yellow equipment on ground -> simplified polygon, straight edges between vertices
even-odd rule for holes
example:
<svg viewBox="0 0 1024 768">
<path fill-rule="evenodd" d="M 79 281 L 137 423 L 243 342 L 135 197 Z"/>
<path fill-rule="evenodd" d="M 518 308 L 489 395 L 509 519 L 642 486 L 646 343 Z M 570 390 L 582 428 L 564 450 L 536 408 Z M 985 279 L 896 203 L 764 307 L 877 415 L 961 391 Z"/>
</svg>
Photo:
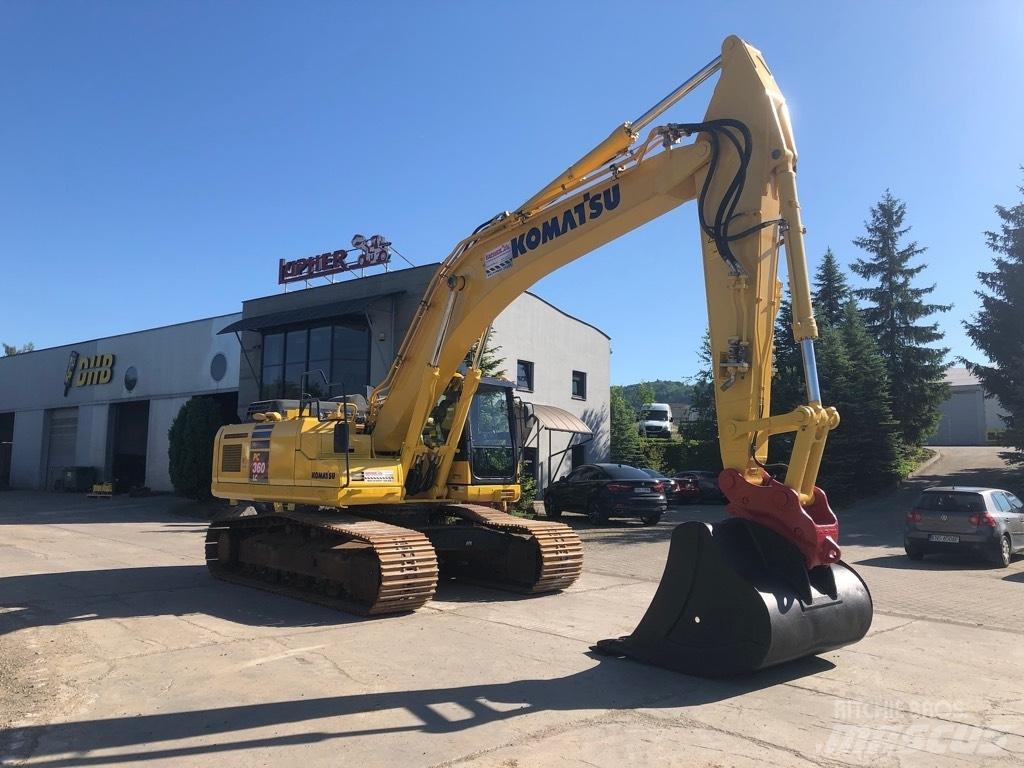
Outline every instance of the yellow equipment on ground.
<svg viewBox="0 0 1024 768">
<path fill-rule="evenodd" d="M 837 521 L 816 481 L 827 434 L 839 423 L 838 413 L 821 402 L 812 344 L 817 335 L 811 302 L 795 176 L 796 152 L 785 102 L 759 51 L 729 36 L 721 55 L 635 121 L 624 124 L 515 210 L 495 215 L 458 244 L 434 276 L 386 379 L 364 400 L 358 396 L 255 403 L 249 423 L 223 427 L 216 438 L 213 495 L 247 503 L 211 523 L 206 559 L 217 576 L 365 613 L 384 613 L 416 609 L 433 594 L 439 571 L 529 592 L 555 591 L 573 582 L 582 567 L 582 548 L 576 535 L 562 523 L 515 518 L 488 506 L 518 498 L 516 441 L 510 384 L 482 379 L 477 361 L 460 371 L 469 348 L 483 349 L 493 319 L 517 297 L 550 272 L 690 200 L 697 200 L 723 470 L 720 480 L 731 518 L 711 526 L 691 522 L 675 528 L 664 578 L 646 616 L 632 636 L 600 642 L 597 649 L 699 674 L 744 672 L 855 642 L 865 635 L 872 618 L 871 598 L 861 578 L 840 560 Z M 808 403 L 785 415 L 769 415 L 774 324 L 782 289 L 776 273 L 784 244 L 793 306 L 793 331 L 804 355 Z M 651 126 L 666 110 L 718 71 L 720 76 L 703 122 Z M 785 482 L 777 482 L 764 470 L 769 436 L 796 432 Z"/>
<path fill-rule="evenodd" d="M 86 494 L 88 498 L 112 498 L 113 494 L 113 483 L 109 482 L 105 482 L 103 483 L 97 483 L 92 485 L 90 493 Z"/>
</svg>

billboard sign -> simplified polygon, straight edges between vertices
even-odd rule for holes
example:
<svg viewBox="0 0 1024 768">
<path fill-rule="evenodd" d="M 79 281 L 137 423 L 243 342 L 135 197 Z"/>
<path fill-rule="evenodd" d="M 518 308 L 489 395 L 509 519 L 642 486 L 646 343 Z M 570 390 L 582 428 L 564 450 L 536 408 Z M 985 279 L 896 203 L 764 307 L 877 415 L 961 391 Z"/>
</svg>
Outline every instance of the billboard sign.
<svg viewBox="0 0 1024 768">
<path fill-rule="evenodd" d="M 279 259 L 278 284 L 283 285 L 374 266 L 389 264 L 391 256 L 390 243 L 381 234 L 366 238 L 361 235 L 355 235 L 352 239 L 352 250 L 341 249 L 291 261 Z"/>
</svg>

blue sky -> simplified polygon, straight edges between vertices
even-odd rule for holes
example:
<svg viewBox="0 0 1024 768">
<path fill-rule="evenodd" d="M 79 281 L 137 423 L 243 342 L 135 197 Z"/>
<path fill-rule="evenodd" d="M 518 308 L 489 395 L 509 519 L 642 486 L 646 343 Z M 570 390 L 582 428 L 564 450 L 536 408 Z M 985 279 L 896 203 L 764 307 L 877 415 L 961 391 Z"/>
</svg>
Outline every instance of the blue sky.
<svg viewBox="0 0 1024 768">
<path fill-rule="evenodd" d="M 624 120 L 632 119 L 718 53 L 722 37 L 736 32 L 762 50 L 789 102 L 800 155 L 799 182 L 812 269 L 829 245 L 845 265 L 860 254 L 850 243 L 886 187 L 906 202 L 915 240 L 927 247 L 925 281 L 938 283 L 934 299 L 956 305 L 940 320 L 953 354 L 972 354 L 959 322 L 975 310 L 975 273 L 990 263 L 982 232 L 998 225 L 992 206 L 1020 200 L 1024 103 L 1019 93 L 1024 61 L 1024 2 L 767 3 L 330 3 L 6 2 L 0 5 L 0 259 L 6 284 L 0 308 L 0 340 L 43 347 L 236 311 L 244 299 L 276 292 L 276 262 L 345 247 L 353 233 L 383 233 L 417 265 L 442 259 L 459 239 L 491 214 L 517 205 Z M 706 322 L 695 211 L 692 203 L 559 271 L 534 287 L 540 296 L 604 329 L 613 339 L 612 382 L 687 376 L 697 369 L 695 353 Z M 668 119 L 699 119 L 711 91 L 707 85 L 684 102 Z"/>
</svg>

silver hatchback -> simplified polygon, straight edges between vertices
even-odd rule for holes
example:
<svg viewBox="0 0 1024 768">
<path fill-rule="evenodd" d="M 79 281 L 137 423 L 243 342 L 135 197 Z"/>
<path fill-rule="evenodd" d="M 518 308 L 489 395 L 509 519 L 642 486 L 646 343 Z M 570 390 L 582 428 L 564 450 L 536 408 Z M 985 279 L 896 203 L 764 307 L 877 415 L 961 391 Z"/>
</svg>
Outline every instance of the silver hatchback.
<svg viewBox="0 0 1024 768">
<path fill-rule="evenodd" d="M 1014 553 L 1024 551 L 1024 505 L 1014 494 L 998 489 L 974 487 L 946 486 L 930 488 L 924 491 L 906 517 L 904 545 L 907 556 L 913 560 L 920 560 L 927 554 L 935 552 L 972 551 L 1003 567 L 1008 566 Z"/>
</svg>

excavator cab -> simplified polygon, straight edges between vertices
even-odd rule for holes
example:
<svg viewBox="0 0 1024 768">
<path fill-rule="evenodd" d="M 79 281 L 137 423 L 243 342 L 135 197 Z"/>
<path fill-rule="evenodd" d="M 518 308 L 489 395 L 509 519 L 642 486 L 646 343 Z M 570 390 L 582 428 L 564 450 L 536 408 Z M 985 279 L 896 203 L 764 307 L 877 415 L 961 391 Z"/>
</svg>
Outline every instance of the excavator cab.
<svg viewBox="0 0 1024 768">
<path fill-rule="evenodd" d="M 519 466 L 520 452 L 517 433 L 518 429 L 514 406 L 514 383 L 496 378 L 482 378 L 474 395 L 448 480 L 449 497 L 454 499 L 493 502 L 510 502 L 518 499 Z"/>
</svg>

